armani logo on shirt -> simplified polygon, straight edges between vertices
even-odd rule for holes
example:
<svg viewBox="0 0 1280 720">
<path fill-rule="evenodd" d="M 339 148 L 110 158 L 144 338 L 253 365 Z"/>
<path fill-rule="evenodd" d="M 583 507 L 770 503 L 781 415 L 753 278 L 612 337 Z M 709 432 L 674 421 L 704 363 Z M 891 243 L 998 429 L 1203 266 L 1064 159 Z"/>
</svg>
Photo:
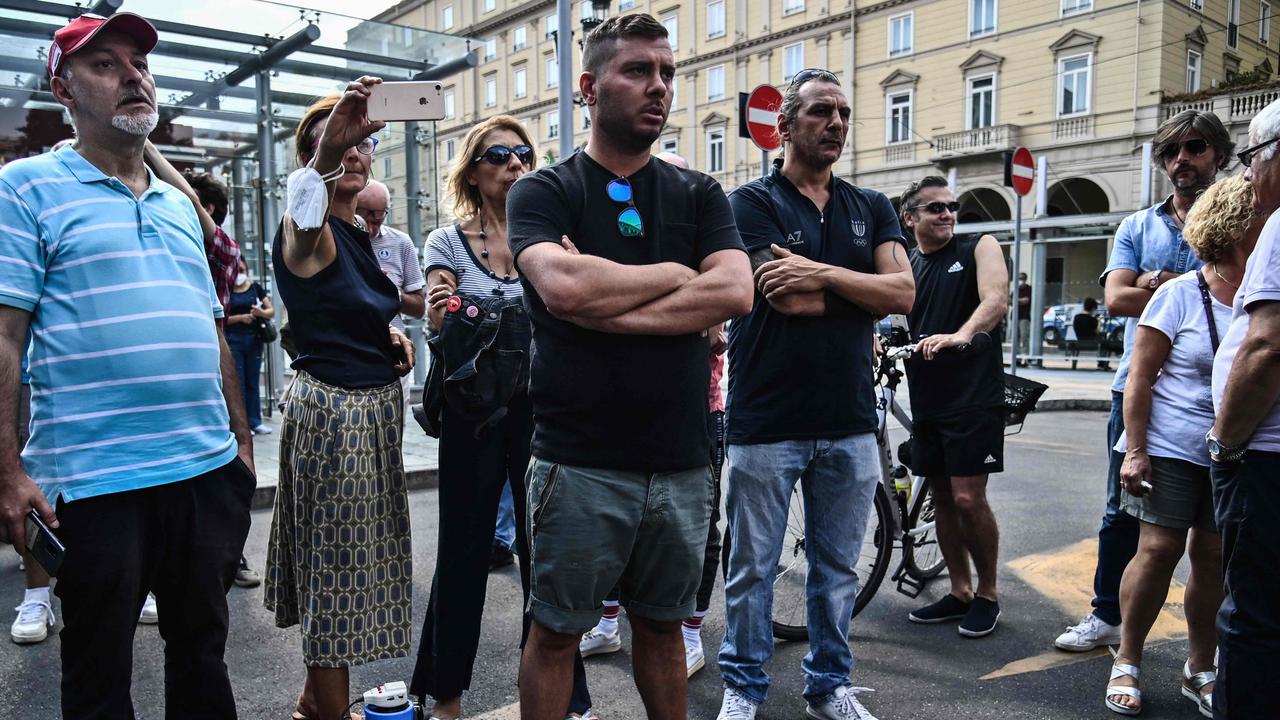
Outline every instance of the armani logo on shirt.
<svg viewBox="0 0 1280 720">
<path fill-rule="evenodd" d="M 800 244 L 802 231 L 798 230 L 788 234 L 786 238 L 786 244 L 790 246 Z"/>
<path fill-rule="evenodd" d="M 963 271 L 964 267 L 957 261 L 948 269 L 948 273 L 953 273 Z"/>
</svg>

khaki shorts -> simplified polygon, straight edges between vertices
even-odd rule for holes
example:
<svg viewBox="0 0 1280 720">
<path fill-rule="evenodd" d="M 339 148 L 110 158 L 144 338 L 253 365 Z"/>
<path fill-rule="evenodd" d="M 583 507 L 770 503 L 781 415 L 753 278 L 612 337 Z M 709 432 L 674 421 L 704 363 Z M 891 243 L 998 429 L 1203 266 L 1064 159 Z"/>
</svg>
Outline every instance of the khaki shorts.
<svg viewBox="0 0 1280 720">
<path fill-rule="evenodd" d="M 555 632 L 574 635 L 587 631 L 601 619 L 604 598 L 616 584 L 620 589 L 621 603 L 631 614 L 661 622 L 679 621 L 692 615 L 703 569 L 703 559 L 714 495 L 714 480 L 709 466 L 671 473 L 648 473 L 586 468 L 550 463 L 533 457 L 526 476 L 531 570 L 530 612 L 540 625 Z"/>
</svg>

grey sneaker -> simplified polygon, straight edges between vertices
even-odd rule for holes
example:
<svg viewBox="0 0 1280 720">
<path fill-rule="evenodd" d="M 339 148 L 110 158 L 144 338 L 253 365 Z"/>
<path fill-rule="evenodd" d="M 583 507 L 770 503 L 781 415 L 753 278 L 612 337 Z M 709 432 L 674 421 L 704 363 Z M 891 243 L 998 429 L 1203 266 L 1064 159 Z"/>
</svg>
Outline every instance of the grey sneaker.
<svg viewBox="0 0 1280 720">
<path fill-rule="evenodd" d="M 836 688 L 834 692 L 819 704 L 808 703 L 806 710 L 808 717 L 818 720 L 877 720 L 859 701 L 857 697 L 860 693 L 873 691 L 868 688 L 840 686 Z"/>
<path fill-rule="evenodd" d="M 1077 625 L 1068 627 L 1064 633 L 1057 637 L 1054 644 L 1057 648 L 1071 652 L 1083 652 L 1102 646 L 1120 644 L 1121 625 L 1112 625 L 1103 621 L 1094 614 L 1088 613 Z"/>
<path fill-rule="evenodd" d="M 722 704 L 717 720 L 754 720 L 758 706 L 737 689 L 726 685 L 723 697 Z"/>
<path fill-rule="evenodd" d="M 620 650 L 622 645 L 619 632 L 607 634 L 598 630 L 597 628 L 593 628 L 583 635 L 580 644 L 580 653 L 584 658 L 595 655 L 612 653 Z"/>
</svg>

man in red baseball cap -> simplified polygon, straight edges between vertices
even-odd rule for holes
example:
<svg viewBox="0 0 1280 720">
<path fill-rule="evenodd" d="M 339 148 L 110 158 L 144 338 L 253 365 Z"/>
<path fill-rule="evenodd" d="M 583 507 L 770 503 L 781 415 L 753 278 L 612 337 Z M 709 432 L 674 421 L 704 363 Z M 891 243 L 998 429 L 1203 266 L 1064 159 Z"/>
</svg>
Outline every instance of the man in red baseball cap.
<svg viewBox="0 0 1280 720">
<path fill-rule="evenodd" d="M 126 11 L 106 17 L 91 13 L 84 14 L 73 20 L 55 33 L 48 59 L 48 68 L 50 76 L 58 76 L 64 59 L 87 45 L 99 33 L 109 29 L 126 34 L 136 40 L 143 54 L 149 54 L 154 48 L 158 41 L 157 31 L 151 23 L 141 16 Z"/>
</svg>

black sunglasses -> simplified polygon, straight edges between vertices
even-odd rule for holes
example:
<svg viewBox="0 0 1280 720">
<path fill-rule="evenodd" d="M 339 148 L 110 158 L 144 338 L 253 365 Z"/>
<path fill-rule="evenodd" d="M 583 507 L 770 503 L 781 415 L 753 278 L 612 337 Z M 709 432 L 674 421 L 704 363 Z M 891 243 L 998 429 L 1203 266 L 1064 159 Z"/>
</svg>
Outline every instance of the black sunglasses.
<svg viewBox="0 0 1280 720">
<path fill-rule="evenodd" d="M 477 163 L 483 160 L 497 166 L 506 165 L 513 153 L 525 166 L 532 166 L 534 159 L 533 149 L 528 145 L 523 144 L 511 147 L 500 145 L 493 145 L 480 154 L 473 158 L 472 162 Z"/>
<path fill-rule="evenodd" d="M 941 214 L 945 211 L 949 211 L 954 214 L 960 209 L 960 203 L 956 201 L 947 202 L 937 201 L 916 205 L 908 207 L 908 211 L 914 211 L 920 209 L 924 209 L 933 214 Z"/>
<path fill-rule="evenodd" d="M 832 72 L 828 70 L 817 68 L 807 68 L 798 72 L 791 78 L 790 87 L 797 87 L 813 79 L 820 79 L 825 81 L 839 83 L 838 77 Z"/>
<path fill-rule="evenodd" d="M 1268 146 L 1280 141 L 1280 136 L 1250 147 L 1236 154 L 1236 156 L 1244 167 L 1250 167 L 1253 158 L 1259 151 Z"/>
<path fill-rule="evenodd" d="M 1201 155 L 1208 149 L 1209 145 L 1206 140 L 1197 138 L 1188 140 L 1180 143 L 1171 143 L 1166 145 L 1161 152 L 1161 157 L 1166 161 L 1170 160 L 1178 156 L 1184 149 L 1192 155 L 1197 156 Z"/>
</svg>

